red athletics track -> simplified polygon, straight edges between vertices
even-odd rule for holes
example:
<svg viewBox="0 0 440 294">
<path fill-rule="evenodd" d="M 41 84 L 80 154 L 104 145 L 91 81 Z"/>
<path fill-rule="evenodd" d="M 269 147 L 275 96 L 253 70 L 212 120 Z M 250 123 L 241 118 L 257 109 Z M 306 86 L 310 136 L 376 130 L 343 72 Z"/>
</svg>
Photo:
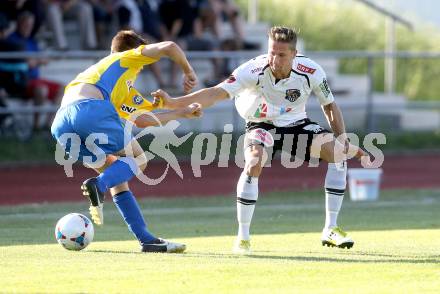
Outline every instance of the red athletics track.
<svg viewBox="0 0 440 294">
<path fill-rule="evenodd" d="M 53 166 L 8 168 L 0 168 L 0 175 L 2 187 L 0 191 L 0 205 L 63 201 L 78 201 L 83 200 L 80 190 L 80 184 L 86 178 L 95 175 L 92 171 L 79 166 L 74 168 L 74 178 L 66 178 L 62 166 L 54 165 Z M 218 168 L 215 163 L 201 168 L 201 178 L 195 178 L 189 162 L 180 162 L 184 177 L 181 180 L 171 168 L 163 182 L 155 186 L 148 186 L 136 180 L 132 181 L 131 188 L 137 197 L 160 196 L 178 196 L 183 195 L 206 196 L 224 194 L 234 195 L 236 182 L 241 170 L 232 162 L 229 168 Z M 385 157 L 383 181 L 381 187 L 386 189 L 401 188 L 440 188 L 440 154 L 435 155 L 401 156 L 389 155 Z M 314 188 L 322 188 L 326 169 L 326 164 L 321 164 L 319 168 L 311 168 L 303 167 L 296 169 L 286 169 L 280 165 L 279 160 L 275 160 L 273 166 L 264 170 L 264 175 L 260 181 L 260 191 L 265 192 L 273 190 L 286 190 Z M 151 162 L 147 171 L 147 175 L 153 178 L 161 175 L 166 165 L 161 162 Z M 359 166 L 357 162 L 351 162 L 348 166 L 353 167 Z"/>
</svg>

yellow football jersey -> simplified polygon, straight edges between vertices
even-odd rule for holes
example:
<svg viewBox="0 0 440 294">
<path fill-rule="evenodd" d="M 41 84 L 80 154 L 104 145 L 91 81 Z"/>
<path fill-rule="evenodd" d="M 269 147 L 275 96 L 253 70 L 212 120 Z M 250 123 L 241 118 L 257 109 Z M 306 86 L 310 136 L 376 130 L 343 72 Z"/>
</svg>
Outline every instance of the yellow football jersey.
<svg viewBox="0 0 440 294">
<path fill-rule="evenodd" d="M 72 86 L 82 83 L 86 83 L 94 85 L 99 88 L 106 100 L 110 100 L 122 118 L 125 113 L 121 111 L 122 105 L 130 106 L 129 100 L 133 100 L 136 95 L 143 99 L 137 101 L 144 101 L 135 107 L 136 108 L 147 102 L 133 87 L 138 74 L 144 66 L 155 62 L 159 59 L 143 56 L 141 52 L 145 45 L 142 45 L 137 48 L 117 53 L 112 54 L 102 59 L 96 64 L 91 66 L 83 72 L 78 75 L 72 82 L 68 84 L 65 90 L 66 91 Z"/>
<path fill-rule="evenodd" d="M 132 86 L 126 99 L 122 100 L 118 100 L 118 102 L 114 104 L 116 110 L 119 116 L 124 119 L 128 120 L 131 115 L 140 112 L 151 111 L 158 108 L 158 106 L 154 106 L 153 103 L 144 98 L 133 86 Z"/>
</svg>

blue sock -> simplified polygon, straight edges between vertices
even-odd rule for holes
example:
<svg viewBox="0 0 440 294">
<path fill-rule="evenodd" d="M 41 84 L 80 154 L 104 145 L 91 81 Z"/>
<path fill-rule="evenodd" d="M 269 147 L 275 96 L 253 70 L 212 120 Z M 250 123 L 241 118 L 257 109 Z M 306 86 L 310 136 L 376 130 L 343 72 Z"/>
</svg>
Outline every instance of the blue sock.
<svg viewBox="0 0 440 294">
<path fill-rule="evenodd" d="M 104 193 L 109 189 L 117 185 L 128 181 L 135 176 L 134 170 L 136 171 L 138 168 L 136 163 L 133 158 L 128 157 L 124 157 L 119 159 L 113 163 L 100 174 L 97 178 L 97 185 L 99 190 Z"/>
<path fill-rule="evenodd" d="M 131 191 L 126 191 L 119 193 L 113 197 L 113 200 L 120 213 L 123 217 L 130 231 L 134 234 L 137 239 L 142 244 L 149 243 L 156 239 L 147 229 L 146 223 L 142 215 L 141 211 L 135 198 Z"/>
</svg>

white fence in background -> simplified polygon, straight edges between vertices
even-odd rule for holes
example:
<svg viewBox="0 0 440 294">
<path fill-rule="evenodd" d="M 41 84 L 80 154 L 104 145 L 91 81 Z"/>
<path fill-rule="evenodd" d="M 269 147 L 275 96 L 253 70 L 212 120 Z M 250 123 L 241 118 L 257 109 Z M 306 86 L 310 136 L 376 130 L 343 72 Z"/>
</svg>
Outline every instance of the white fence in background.
<svg viewBox="0 0 440 294">
<path fill-rule="evenodd" d="M 424 52 L 399 52 L 391 56 L 382 52 L 348 51 L 336 51 L 334 52 L 306 52 L 308 56 L 320 63 L 327 73 L 331 87 L 335 94 L 338 104 L 342 110 L 348 131 L 361 130 L 367 132 L 406 131 L 440 130 L 440 102 L 411 102 L 400 95 L 386 95 L 373 92 L 373 68 L 375 59 L 389 57 L 410 59 L 419 58 L 440 59 L 440 53 Z M 41 71 L 45 77 L 52 78 L 66 83 L 87 67 L 109 53 L 105 51 L 79 51 L 57 52 L 53 51 L 36 54 L 21 52 L 0 53 L 0 59 L 13 58 L 46 57 L 53 61 Z M 196 120 L 183 120 L 179 130 L 183 132 L 193 131 L 200 132 L 223 132 L 224 124 L 233 123 L 235 132 L 243 132 L 244 123 L 235 110 L 234 104 L 230 101 L 224 101 L 206 110 L 203 118 Z M 237 65 L 262 53 L 245 51 L 221 52 L 200 52 L 190 51 L 186 54 L 195 67 L 196 73 L 210 74 L 210 58 L 224 58 Z M 340 58 L 362 58 L 368 60 L 368 72 L 363 75 L 343 75 L 339 73 L 338 67 Z M 38 107 L 13 103 L 5 108 L 0 108 L 0 114 L 13 114 L 22 118 L 35 112 L 49 113 L 57 110 L 56 106 L 44 106 Z M 140 91 L 146 93 L 157 88 L 149 71 L 141 75 L 137 84 Z M 316 100 L 312 97 L 307 108 L 309 116 L 314 120 L 326 125 L 321 109 Z"/>
</svg>

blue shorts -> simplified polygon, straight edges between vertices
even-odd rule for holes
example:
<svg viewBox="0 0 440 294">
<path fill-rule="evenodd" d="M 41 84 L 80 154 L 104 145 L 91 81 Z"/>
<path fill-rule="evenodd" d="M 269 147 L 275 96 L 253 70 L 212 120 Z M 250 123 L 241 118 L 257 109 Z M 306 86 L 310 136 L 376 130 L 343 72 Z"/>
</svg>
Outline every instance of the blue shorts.
<svg viewBox="0 0 440 294">
<path fill-rule="evenodd" d="M 108 100 L 94 99 L 83 99 L 75 102 L 59 109 L 51 126 L 51 132 L 53 136 L 69 155 L 74 155 L 72 148 L 79 148 L 79 153 L 78 160 L 83 161 L 83 156 L 91 156 L 93 161 L 95 161 L 98 153 L 113 154 L 121 150 L 130 142 L 132 138 L 131 134 L 126 134 L 126 139 L 124 142 L 124 128 L 120 119 L 113 105 Z M 92 133 L 99 137 L 98 133 L 107 137 L 108 143 L 99 143 L 99 139 L 94 139 L 92 145 L 86 146 L 86 140 Z M 77 140 L 65 139 L 72 135 L 81 140 Z M 76 141 L 79 145 L 72 146 Z M 66 133 L 71 135 L 62 136 Z"/>
</svg>

